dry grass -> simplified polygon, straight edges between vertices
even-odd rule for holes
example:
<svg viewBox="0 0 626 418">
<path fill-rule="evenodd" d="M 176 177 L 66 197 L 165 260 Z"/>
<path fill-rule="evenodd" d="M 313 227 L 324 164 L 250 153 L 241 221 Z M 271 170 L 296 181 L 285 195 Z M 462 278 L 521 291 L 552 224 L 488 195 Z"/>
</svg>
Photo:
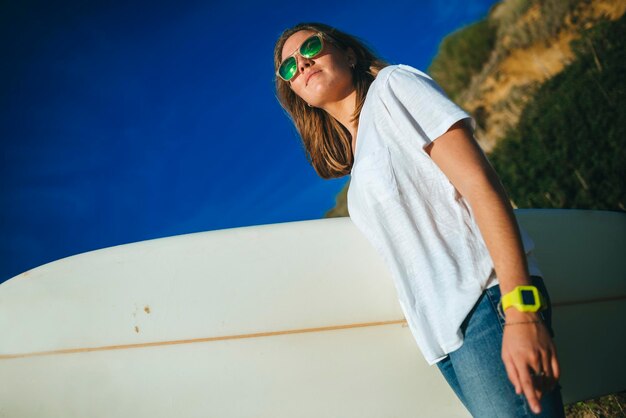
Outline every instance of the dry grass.
<svg viewBox="0 0 626 418">
<path fill-rule="evenodd" d="M 611 0 L 597 1 L 597 0 L 592 2 L 586 12 L 591 21 L 595 21 L 603 17 L 607 17 L 611 20 L 616 20 L 626 12 L 626 1 L 622 0 Z M 570 24 L 573 22 L 569 21 L 567 22 Z M 592 22 L 587 24 L 592 25 Z"/>
<path fill-rule="evenodd" d="M 569 418 L 622 418 L 626 417 L 626 392 L 619 392 L 619 393 L 608 395 L 600 398 L 588 400 L 584 402 L 579 402 L 565 407 L 566 417 Z"/>
<path fill-rule="evenodd" d="M 468 89 L 471 93 L 472 98 L 464 95 L 465 100 L 460 104 L 472 114 L 477 111 L 482 112 L 486 115 L 483 124 L 483 132 L 477 132 L 477 138 L 486 151 L 490 151 L 497 141 L 505 135 L 507 129 L 514 127 L 518 121 L 525 104 L 529 101 L 540 84 L 557 74 L 573 59 L 573 54 L 569 46 L 569 42 L 577 37 L 571 32 L 562 32 L 553 42 L 547 45 L 542 42 L 535 43 L 526 48 L 513 50 L 505 57 L 497 62 L 489 73 L 485 73 L 479 85 L 473 86 L 473 91 Z"/>
<path fill-rule="evenodd" d="M 517 0 L 511 0 L 501 3 L 492 10 L 491 18 L 498 20 L 501 27 L 494 51 L 480 73 L 473 77 L 467 89 L 460 94 L 458 102 L 462 107 L 479 119 L 480 128 L 476 132 L 476 138 L 486 152 L 490 151 L 509 129 L 515 127 L 524 108 L 540 84 L 562 71 L 574 58 L 570 45 L 571 41 L 578 38 L 580 27 L 588 27 L 604 17 L 614 20 L 626 13 L 626 1 L 608 0 L 596 0 L 589 2 L 581 2 L 573 12 L 565 15 L 562 25 L 556 35 L 548 39 L 533 33 L 532 25 L 542 17 L 538 2 L 529 6 Z M 524 47 L 512 47 L 521 43 Z"/>
</svg>

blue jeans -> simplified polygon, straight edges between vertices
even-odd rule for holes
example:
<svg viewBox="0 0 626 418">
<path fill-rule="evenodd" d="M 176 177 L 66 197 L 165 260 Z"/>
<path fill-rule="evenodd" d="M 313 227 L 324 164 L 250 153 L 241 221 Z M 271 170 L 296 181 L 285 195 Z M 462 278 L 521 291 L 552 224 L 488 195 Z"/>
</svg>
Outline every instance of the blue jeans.
<svg viewBox="0 0 626 418">
<path fill-rule="evenodd" d="M 543 394 L 540 402 L 542 411 L 538 416 L 532 412 L 523 393 L 519 395 L 515 393 L 515 388 L 508 378 L 501 356 L 504 320 L 498 315 L 497 306 L 501 296 L 500 286 L 496 285 L 485 290 L 461 326 L 464 337 L 464 343 L 460 348 L 450 353 L 436 364 L 458 397 L 473 416 L 478 418 L 489 417 L 565 417 L 561 393 L 561 386 L 557 383 L 552 391 Z M 554 337 L 551 322 L 552 308 L 547 290 L 541 277 L 531 276 L 532 282 L 544 296 L 548 303 L 548 309 L 540 312 L 541 316 L 548 328 L 550 335 Z"/>
</svg>

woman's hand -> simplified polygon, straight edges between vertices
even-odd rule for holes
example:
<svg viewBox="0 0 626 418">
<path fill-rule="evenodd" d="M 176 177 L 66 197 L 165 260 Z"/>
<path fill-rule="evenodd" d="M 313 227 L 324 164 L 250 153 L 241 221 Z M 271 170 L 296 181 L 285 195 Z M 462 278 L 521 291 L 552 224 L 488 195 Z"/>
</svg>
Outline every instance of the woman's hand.
<svg viewBox="0 0 626 418">
<path fill-rule="evenodd" d="M 537 313 L 519 312 L 514 309 L 508 309 L 506 313 L 506 322 L 510 323 L 537 320 L 541 322 L 510 325 L 505 325 L 502 346 L 502 357 L 509 379 L 514 385 L 517 395 L 523 392 L 533 412 L 540 413 L 541 409 L 539 401 L 544 393 L 553 389 L 560 376 L 559 366 L 555 346 L 550 336 L 547 328 Z"/>
</svg>

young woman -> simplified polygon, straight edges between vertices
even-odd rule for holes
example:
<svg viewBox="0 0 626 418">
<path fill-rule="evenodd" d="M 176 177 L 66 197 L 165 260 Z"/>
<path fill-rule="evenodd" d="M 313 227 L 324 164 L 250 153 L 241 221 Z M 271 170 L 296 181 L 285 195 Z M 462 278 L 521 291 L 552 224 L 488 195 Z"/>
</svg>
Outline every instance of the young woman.
<svg viewBox="0 0 626 418">
<path fill-rule="evenodd" d="M 503 186 L 473 136 L 474 120 L 444 94 L 440 87 L 426 74 L 408 65 L 391 65 L 377 57 L 359 39 L 322 23 L 302 23 L 283 31 L 274 48 L 277 97 L 293 121 L 303 141 L 310 162 L 321 177 L 330 178 L 351 175 L 347 206 L 352 220 L 384 258 L 391 271 L 409 328 L 429 364 L 436 364 L 454 391 L 473 416 L 484 417 L 565 416 L 558 381 L 560 369 L 552 337 L 550 300 L 539 269 L 530 253 L 535 244 L 518 226 Z"/>
</svg>

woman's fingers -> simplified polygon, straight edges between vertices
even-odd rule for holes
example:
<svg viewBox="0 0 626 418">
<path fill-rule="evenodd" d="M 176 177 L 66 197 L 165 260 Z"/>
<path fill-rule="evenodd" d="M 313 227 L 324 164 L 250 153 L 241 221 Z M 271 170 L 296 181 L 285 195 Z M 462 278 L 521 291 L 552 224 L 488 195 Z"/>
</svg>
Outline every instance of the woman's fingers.
<svg viewBox="0 0 626 418">
<path fill-rule="evenodd" d="M 554 380 L 551 362 L 550 359 L 550 353 L 547 351 L 541 351 L 541 359 L 542 369 L 544 374 L 541 378 L 541 382 L 542 384 L 541 388 L 543 393 L 548 392 L 546 391 L 551 391 L 554 385 Z"/>
<path fill-rule="evenodd" d="M 509 379 L 515 388 L 515 391 L 518 395 L 522 393 L 521 386 L 517 372 L 517 371 L 510 357 L 502 358 Z"/>
<path fill-rule="evenodd" d="M 550 355 L 548 366 L 551 371 L 551 385 L 550 389 L 552 390 L 556 385 L 560 377 L 560 370 L 557 356 L 556 351 L 554 346 L 552 346 L 551 357 Z"/>
<path fill-rule="evenodd" d="M 523 392 L 533 412 L 538 413 L 541 411 L 539 400 L 541 397 L 541 392 L 537 389 L 538 383 L 535 378 L 531 375 L 528 363 L 524 361 L 518 361 L 516 367 L 520 379 Z M 538 365 L 535 365 L 533 369 L 538 370 Z"/>
<path fill-rule="evenodd" d="M 554 378 L 557 382 L 560 378 L 560 369 L 557 356 L 556 349 L 557 348 L 553 347 L 553 354 L 551 359 L 551 363 L 553 372 Z"/>
<path fill-rule="evenodd" d="M 523 394 L 533 412 L 539 413 L 541 409 L 539 401 L 542 395 L 541 382 L 534 375 L 539 373 L 541 365 L 541 358 L 540 351 L 533 347 L 533 344 L 529 344 L 530 336 L 524 333 L 528 331 L 521 328 L 507 329 L 504 336 L 502 357 L 509 377 L 515 388 L 517 394 Z M 533 373 L 531 376 L 531 369 Z"/>
<path fill-rule="evenodd" d="M 532 370 L 539 372 L 539 356 L 528 355 L 523 357 L 519 353 L 515 356 L 510 356 L 507 354 L 503 354 L 503 360 L 509 379 L 515 387 L 516 394 L 524 394 L 533 412 L 539 413 L 541 409 L 539 401 L 542 395 L 540 384 L 534 372 L 531 374 Z M 529 365 L 534 364 L 534 366 Z"/>
<path fill-rule="evenodd" d="M 545 373 L 541 365 L 539 365 L 536 370 L 530 369 L 529 373 L 531 374 L 531 379 L 533 379 L 533 384 L 535 392 L 535 395 L 539 401 L 546 390 L 547 379 L 545 377 Z"/>
</svg>

